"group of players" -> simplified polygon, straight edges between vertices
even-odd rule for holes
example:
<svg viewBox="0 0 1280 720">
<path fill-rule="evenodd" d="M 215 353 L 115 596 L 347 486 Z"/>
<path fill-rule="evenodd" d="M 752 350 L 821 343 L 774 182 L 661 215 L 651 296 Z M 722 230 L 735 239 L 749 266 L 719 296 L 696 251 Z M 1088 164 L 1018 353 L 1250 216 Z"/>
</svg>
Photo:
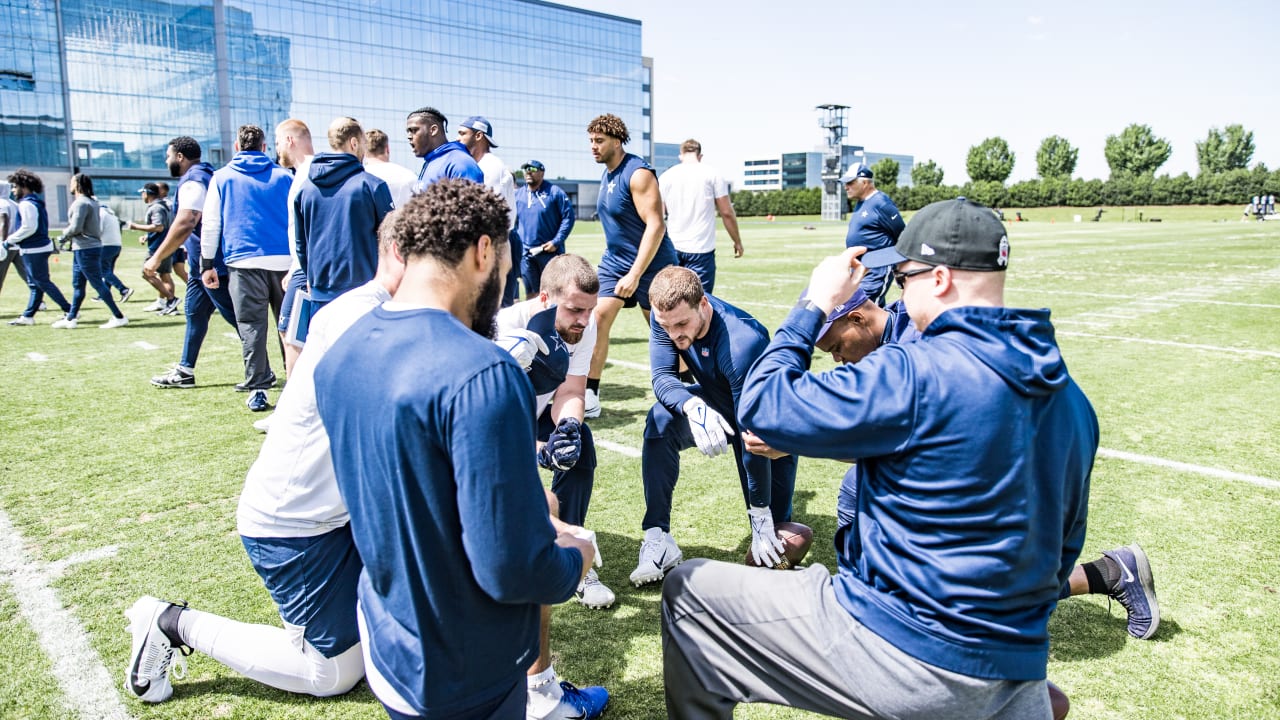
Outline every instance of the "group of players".
<svg viewBox="0 0 1280 720">
<path fill-rule="evenodd" d="M 645 422 L 641 471 L 646 505 L 634 585 L 663 581 L 664 678 L 671 717 L 729 717 L 739 702 L 772 702 L 844 717 L 1049 717 L 1047 616 L 1059 598 L 1093 591 L 1117 598 L 1129 613 L 1129 633 L 1150 638 L 1160 621 L 1149 563 L 1136 544 L 1076 566 L 1084 538 L 1088 483 L 1099 432 L 1093 410 L 1065 370 L 1046 312 L 1004 308 L 1002 290 L 1010 243 L 992 212 L 963 199 L 929 205 L 907 227 L 866 166 L 856 165 L 841 179 L 854 206 L 845 253 L 825 259 L 775 337 L 748 313 L 713 295 L 716 213 L 743 254 L 724 183 L 700 164 L 700 145 L 685 142 L 680 165 L 659 179 L 643 159 L 624 151 L 629 132 L 619 117 L 602 114 L 586 128 L 593 157 L 605 167 L 597 207 L 607 244 L 598 268 L 564 250 L 565 222 L 541 222 L 521 233 L 524 216 L 485 169 L 493 126 L 476 116 L 449 142 L 445 116 L 427 107 L 408 115 L 405 134 L 424 167 L 399 189 L 350 165 L 363 159 L 367 136 L 347 117 L 329 128 L 331 152 L 310 156 L 310 133 L 297 119 L 276 128 L 277 151 L 295 174 L 258 196 L 224 183 L 220 195 L 242 204 L 283 198 L 287 242 L 302 268 L 275 278 L 306 297 L 280 329 L 299 345 L 260 454 L 248 474 L 236 518 L 244 548 L 280 610 L 284 628 L 248 624 L 145 596 L 128 609 L 132 642 L 126 689 L 148 703 L 171 697 L 170 669 L 195 649 L 271 687 L 319 696 L 345 693 L 364 677 L 391 717 L 598 717 L 609 703 L 607 690 L 557 681 L 550 650 L 551 606 L 574 597 L 588 607 L 609 608 L 617 597 L 598 577 L 599 554 L 587 522 L 597 458 L 590 428 L 614 318 L 638 304 L 648 317 L 654 404 Z M 789 519 L 800 455 L 856 461 L 839 486 L 836 577 L 820 566 L 790 573 L 684 558 L 669 529 L 680 451 L 695 447 L 711 458 L 733 450 L 756 564 L 771 567 L 783 549 L 774 526 Z M 213 243 L 194 224 L 195 251 L 231 254 L 239 206 L 227 203 Z M 181 137 L 169 149 L 185 183 L 211 184 Z M 504 285 L 519 259 L 527 298 L 502 310 Z M 808 371 L 814 347 L 831 353 L 840 366 L 823 374 Z M 260 132 L 243 135 L 237 154 L 265 152 Z M 214 288 L 221 274 L 211 261 L 197 261 Z M 884 306 L 890 281 L 903 289 L 903 300 Z M 546 197 L 525 191 L 522 203 L 546 209 Z M 538 466 L 552 473 L 551 492 L 542 490 Z"/>
</svg>

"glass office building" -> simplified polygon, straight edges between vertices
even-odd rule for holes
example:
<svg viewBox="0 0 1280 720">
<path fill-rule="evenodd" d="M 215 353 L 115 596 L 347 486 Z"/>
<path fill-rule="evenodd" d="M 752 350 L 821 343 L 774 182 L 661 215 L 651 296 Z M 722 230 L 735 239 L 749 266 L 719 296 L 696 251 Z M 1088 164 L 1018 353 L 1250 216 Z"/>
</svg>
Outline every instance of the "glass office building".
<svg viewBox="0 0 1280 720">
<path fill-rule="evenodd" d="M 205 159 L 219 165 L 231 157 L 236 127 L 251 122 L 270 130 L 283 119 L 297 117 L 310 125 L 317 150 L 325 150 L 325 128 L 335 116 L 355 116 L 366 129 L 381 128 L 391 137 L 392 160 L 415 170 L 421 165 L 402 138 L 405 115 L 420 106 L 433 106 L 449 117 L 451 140 L 457 124 L 470 115 L 484 115 L 493 124 L 497 152 L 513 170 L 531 158 L 543 161 L 550 177 L 597 182 L 602 168 L 591 159 L 584 126 L 596 115 L 609 111 L 623 118 L 632 132 L 631 152 L 651 156 L 651 62 L 641 56 L 641 26 L 639 21 L 533 0 L 387 0 L 339 3 L 322 0 L 177 0 L 162 2 L 105 0 L 0 0 L 0 175 L 23 165 L 45 174 L 52 205 L 64 207 L 58 192 L 75 168 L 94 176 L 99 195 L 132 196 L 142 181 L 167 177 L 164 152 L 169 138 L 189 134 L 201 142 Z"/>
</svg>

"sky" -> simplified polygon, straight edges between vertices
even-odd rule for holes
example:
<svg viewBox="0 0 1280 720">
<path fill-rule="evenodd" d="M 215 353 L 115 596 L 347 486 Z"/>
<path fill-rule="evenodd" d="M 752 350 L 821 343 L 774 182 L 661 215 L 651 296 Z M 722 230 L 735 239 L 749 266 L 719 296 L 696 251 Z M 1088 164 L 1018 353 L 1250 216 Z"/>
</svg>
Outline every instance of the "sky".
<svg viewBox="0 0 1280 720">
<path fill-rule="evenodd" d="M 1035 154 L 1044 137 L 1060 134 L 1079 150 L 1076 177 L 1108 178 L 1104 141 L 1132 123 L 1144 124 L 1172 144 L 1173 154 L 1158 174 L 1198 173 L 1195 146 L 1213 128 L 1237 123 L 1254 132 L 1256 162 L 1280 169 L 1280 91 L 1270 77 L 1275 59 L 1270 13 L 1257 3 L 1124 2 L 886 2 L 739 0 L 732 3 L 691 0 L 563 0 L 563 4 L 641 20 L 643 54 L 654 58 L 653 112 L 655 141 L 678 143 L 691 136 L 703 143 L 704 157 L 730 179 L 740 176 L 742 160 L 813 149 L 826 143 L 814 106 L 825 103 L 848 104 L 846 141 L 874 152 L 912 154 L 918 163 L 933 159 L 944 169 L 946 184 L 964 183 L 967 150 L 991 135 L 1005 138 L 1017 158 L 1010 181 L 1036 178 Z"/>
</svg>

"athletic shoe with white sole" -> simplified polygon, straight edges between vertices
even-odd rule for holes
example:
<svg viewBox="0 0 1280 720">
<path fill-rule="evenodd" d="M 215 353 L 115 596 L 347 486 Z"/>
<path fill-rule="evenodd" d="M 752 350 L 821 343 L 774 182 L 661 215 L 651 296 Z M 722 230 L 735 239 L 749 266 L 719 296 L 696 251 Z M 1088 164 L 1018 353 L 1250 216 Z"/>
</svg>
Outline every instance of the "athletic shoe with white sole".
<svg viewBox="0 0 1280 720">
<path fill-rule="evenodd" d="M 51 323 L 51 328 L 58 329 L 76 329 L 78 326 L 78 319 L 65 317 Z"/>
<path fill-rule="evenodd" d="M 1130 635 L 1138 639 L 1148 639 L 1153 636 L 1158 628 L 1160 620 L 1159 607 L 1150 563 L 1143 549 L 1137 543 L 1101 553 L 1120 566 L 1121 574 L 1109 595 L 1124 607 L 1128 615 L 1127 629 Z"/>
<path fill-rule="evenodd" d="M 579 603 L 589 608 L 596 609 L 609 608 L 615 601 L 615 593 L 599 580 L 596 570 L 592 568 L 581 581 L 575 593 L 575 597 Z"/>
<path fill-rule="evenodd" d="M 127 317 L 113 318 L 99 327 L 102 329 L 112 329 L 122 327 L 128 325 L 129 321 Z"/>
<path fill-rule="evenodd" d="M 163 298 L 159 298 L 152 303 L 142 308 L 142 311 L 147 312 L 158 312 L 164 309 L 167 304 Z"/>
<path fill-rule="evenodd" d="M 600 417 L 602 410 L 601 403 L 599 398 L 599 394 L 596 390 L 586 389 L 585 398 L 584 418 L 596 418 Z"/>
<path fill-rule="evenodd" d="M 164 316 L 177 314 L 180 310 L 180 302 L 178 298 L 174 297 L 170 301 L 166 301 L 165 305 L 159 312 L 160 315 Z"/>
<path fill-rule="evenodd" d="M 30 317 L 21 316 L 8 322 L 8 325 L 13 326 L 33 326 L 35 323 L 34 319 Z"/>
<path fill-rule="evenodd" d="M 124 685 L 125 689 L 144 702 L 157 703 L 170 699 L 173 689 L 169 678 L 171 670 L 174 677 L 180 679 L 185 676 L 185 656 L 192 651 L 178 638 L 171 636 L 161 628 L 161 617 L 167 612 L 180 612 L 186 605 L 178 605 L 145 595 L 136 601 L 125 613 L 130 623 L 125 629 L 132 634 L 131 654 Z"/>
<path fill-rule="evenodd" d="M 131 288 L 126 288 L 121 291 L 121 303 L 128 302 L 130 298 L 131 298 L 135 291 Z"/>
<path fill-rule="evenodd" d="M 645 531 L 645 535 L 639 553 L 639 561 L 637 567 L 630 575 L 630 581 L 637 587 L 662 580 L 667 573 L 683 561 L 683 554 L 670 534 L 658 528 L 650 528 Z"/>
<path fill-rule="evenodd" d="M 253 390 L 246 401 L 246 405 L 252 412 L 263 412 L 270 409 L 270 405 L 268 399 L 266 391 L 262 390 Z"/>
<path fill-rule="evenodd" d="M 151 384 L 158 387 L 165 388 L 181 388 L 186 389 L 195 387 L 194 371 L 175 364 L 172 368 L 165 373 L 151 378 Z"/>
<path fill-rule="evenodd" d="M 254 429 L 261 433 L 266 433 L 269 431 L 272 420 L 273 414 L 256 421 L 253 424 Z"/>
<path fill-rule="evenodd" d="M 579 688 L 566 681 L 560 681 L 562 693 L 560 703 L 550 712 L 544 715 L 526 714 L 526 720 L 593 720 L 601 716 L 609 702 L 609 693 L 605 688 L 598 686 L 591 686 Z"/>
</svg>

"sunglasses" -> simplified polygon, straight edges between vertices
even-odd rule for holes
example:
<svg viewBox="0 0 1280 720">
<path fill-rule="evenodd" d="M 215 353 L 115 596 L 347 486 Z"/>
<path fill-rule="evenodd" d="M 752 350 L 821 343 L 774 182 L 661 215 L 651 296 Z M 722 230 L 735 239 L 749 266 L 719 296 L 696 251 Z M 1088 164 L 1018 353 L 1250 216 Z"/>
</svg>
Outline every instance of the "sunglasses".
<svg viewBox="0 0 1280 720">
<path fill-rule="evenodd" d="M 892 274 L 893 279 L 899 288 L 904 288 L 905 280 L 911 277 L 932 271 L 937 266 L 927 266 L 927 267 L 901 272 L 894 270 Z"/>
</svg>

